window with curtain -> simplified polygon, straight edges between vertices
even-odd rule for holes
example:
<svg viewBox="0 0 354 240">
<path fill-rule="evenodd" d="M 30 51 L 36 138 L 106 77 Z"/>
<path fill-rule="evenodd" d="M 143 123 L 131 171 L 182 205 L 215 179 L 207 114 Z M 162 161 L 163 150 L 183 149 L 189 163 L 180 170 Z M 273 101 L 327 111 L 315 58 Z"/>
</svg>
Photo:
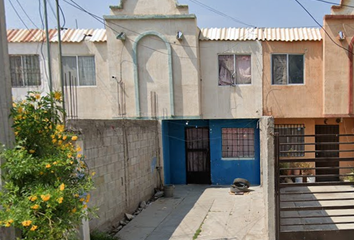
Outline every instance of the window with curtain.
<svg viewBox="0 0 354 240">
<path fill-rule="evenodd" d="M 272 57 L 272 84 L 275 85 L 301 84 L 305 83 L 304 82 L 304 55 L 288 54 L 273 54 Z"/>
<path fill-rule="evenodd" d="M 40 84 L 41 86 L 40 66 L 39 61 L 39 55 L 10 55 L 10 69 L 12 85 L 14 87 L 39 86 Z"/>
<path fill-rule="evenodd" d="M 222 86 L 238 84 L 251 84 L 251 55 L 218 55 L 219 67 L 219 86 Z"/>
<path fill-rule="evenodd" d="M 303 144 L 304 142 L 304 136 L 303 138 L 305 126 L 301 124 L 291 124 L 289 125 L 275 125 L 275 132 L 279 133 L 279 142 L 281 143 L 280 148 L 280 156 L 283 157 L 301 157 L 305 156 L 304 152 L 305 148 Z"/>
<path fill-rule="evenodd" d="M 82 86 L 92 86 L 96 85 L 96 79 L 95 60 L 94 56 L 65 56 L 62 60 L 63 64 L 63 68 L 65 84 L 67 86 L 71 85 Z"/>
<path fill-rule="evenodd" d="M 222 158 L 255 158 L 254 135 L 254 128 L 222 128 Z"/>
</svg>

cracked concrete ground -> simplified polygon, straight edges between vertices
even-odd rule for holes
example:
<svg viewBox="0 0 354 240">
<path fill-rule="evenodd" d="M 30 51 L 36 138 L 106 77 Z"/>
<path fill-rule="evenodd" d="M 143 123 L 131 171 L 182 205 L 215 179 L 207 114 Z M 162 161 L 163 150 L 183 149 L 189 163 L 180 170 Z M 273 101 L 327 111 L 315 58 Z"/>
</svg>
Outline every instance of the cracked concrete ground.
<svg viewBox="0 0 354 240">
<path fill-rule="evenodd" d="M 254 191 L 247 195 L 229 195 L 229 187 L 190 185 L 185 186 L 176 186 L 173 198 L 161 198 L 154 202 L 120 231 L 117 235 L 121 240 L 165 240 L 169 239 L 178 240 L 190 240 L 197 236 L 196 239 L 209 240 L 262 240 L 267 239 L 267 235 L 263 192 L 263 188 L 259 187 L 251 187 Z M 197 230 L 200 229 L 200 234 L 196 235 Z"/>
</svg>

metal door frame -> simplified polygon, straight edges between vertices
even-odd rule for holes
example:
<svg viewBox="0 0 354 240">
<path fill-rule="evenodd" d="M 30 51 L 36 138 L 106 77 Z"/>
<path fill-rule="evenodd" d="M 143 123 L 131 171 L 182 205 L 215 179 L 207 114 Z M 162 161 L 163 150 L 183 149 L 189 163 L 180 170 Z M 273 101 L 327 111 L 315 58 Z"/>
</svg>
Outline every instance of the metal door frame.
<svg viewBox="0 0 354 240">
<path fill-rule="evenodd" d="M 207 151 L 206 158 L 207 156 L 206 163 L 208 167 L 208 171 L 206 172 L 208 175 L 208 182 L 198 184 L 211 184 L 211 169 L 210 150 L 210 131 L 209 127 L 198 127 L 198 129 L 207 129 L 208 135 L 207 134 L 208 140 L 208 145 L 207 143 L 208 148 L 206 149 L 194 149 L 194 151 Z M 191 152 L 191 149 L 188 149 L 187 143 L 188 145 L 187 136 L 187 131 L 190 129 L 197 129 L 194 127 L 186 127 L 185 130 L 185 150 L 186 174 L 186 180 L 187 184 L 192 184 L 189 177 L 188 166 L 188 153 Z"/>
</svg>

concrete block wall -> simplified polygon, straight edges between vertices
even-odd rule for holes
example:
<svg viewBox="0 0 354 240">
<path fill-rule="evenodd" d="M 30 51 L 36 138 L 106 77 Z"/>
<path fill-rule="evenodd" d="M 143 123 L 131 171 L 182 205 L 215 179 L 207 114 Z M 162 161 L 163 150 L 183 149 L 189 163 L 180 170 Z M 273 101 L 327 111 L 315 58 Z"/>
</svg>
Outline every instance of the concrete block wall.
<svg viewBox="0 0 354 240">
<path fill-rule="evenodd" d="M 91 206 L 95 206 L 99 208 L 99 218 L 90 221 L 90 230 L 96 229 L 106 230 L 113 224 L 117 223 L 123 217 L 124 213 L 131 213 L 136 209 L 141 201 L 150 199 L 154 193 L 154 189 L 159 186 L 160 178 L 158 170 L 155 168 L 159 166 L 159 154 L 158 121 L 136 120 L 76 120 L 68 122 L 68 128 L 72 130 L 80 133 L 80 137 L 83 153 L 86 157 L 86 161 L 90 169 L 96 172 L 94 179 L 96 188 L 91 194 Z"/>
</svg>

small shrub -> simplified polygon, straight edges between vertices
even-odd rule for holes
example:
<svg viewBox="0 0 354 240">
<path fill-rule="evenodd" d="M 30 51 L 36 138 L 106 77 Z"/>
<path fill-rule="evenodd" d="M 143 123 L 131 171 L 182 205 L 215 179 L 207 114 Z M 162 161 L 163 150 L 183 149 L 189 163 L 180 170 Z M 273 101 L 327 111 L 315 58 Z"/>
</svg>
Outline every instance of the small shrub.
<svg viewBox="0 0 354 240">
<path fill-rule="evenodd" d="M 5 161 L 2 166 L 4 179 L 3 188 L 0 194 L 0 204 L 3 208 L 0 212 L 0 226 L 7 227 L 12 226 L 22 231 L 22 239 L 47 240 L 76 239 L 78 228 L 81 224 L 83 218 L 89 218 L 92 209 L 87 209 L 87 204 L 90 199 L 89 191 L 93 189 L 92 177 L 85 164 L 84 157 L 78 153 L 82 150 L 76 145 L 77 136 L 65 131 L 60 119 L 65 114 L 60 106 L 61 102 L 61 94 L 57 92 L 44 96 L 32 91 L 22 102 L 14 103 L 10 114 L 14 120 L 13 128 L 15 132 L 16 146 L 12 149 L 3 150 L 1 156 Z"/>
</svg>

